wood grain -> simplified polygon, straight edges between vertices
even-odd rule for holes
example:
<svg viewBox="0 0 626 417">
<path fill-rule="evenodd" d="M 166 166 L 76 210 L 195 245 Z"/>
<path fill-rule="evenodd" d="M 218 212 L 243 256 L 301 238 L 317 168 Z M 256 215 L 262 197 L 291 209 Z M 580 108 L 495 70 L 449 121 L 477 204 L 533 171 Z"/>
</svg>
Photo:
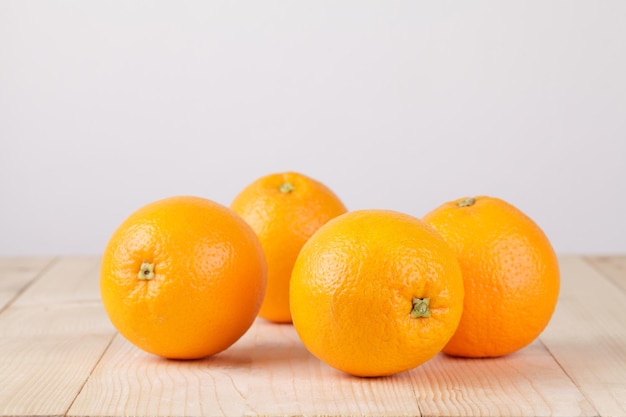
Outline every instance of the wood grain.
<svg viewBox="0 0 626 417">
<path fill-rule="evenodd" d="M 601 415 L 612 416 L 626 416 L 626 294 L 618 288 L 614 282 L 607 279 L 580 257 L 569 256 L 560 258 L 562 285 L 558 306 L 548 328 L 542 334 L 541 339 L 551 353 L 569 376 Z"/>
<path fill-rule="evenodd" d="M 30 258 L 19 257 L 15 258 L 0 258 L 0 311 L 9 304 L 34 280 L 52 263 L 53 258 Z"/>
<path fill-rule="evenodd" d="M 249 360 L 238 356 L 237 349 L 233 348 L 210 359 L 190 361 L 173 361 L 160 358 L 141 351 L 118 335 L 94 371 L 91 377 L 69 411 L 69 416 L 200 416 L 243 415 L 246 396 L 247 375 L 249 371 Z"/>
<path fill-rule="evenodd" d="M 404 415 L 408 413 L 419 414 L 419 406 L 409 373 L 405 373 L 383 378 L 359 378 L 347 375 L 327 366 L 309 353 L 299 339 L 293 325 L 278 325 L 260 320 L 255 325 L 254 338 L 251 345 L 247 347 L 253 360 L 249 379 L 248 414 L 255 415 L 378 415 L 382 416 Z"/>
<path fill-rule="evenodd" d="M 0 259 L 3 278 L 12 270 L 13 282 L 4 286 L 9 301 L 0 310 L 0 416 L 251 416 L 256 415 L 401 416 L 501 416 L 626 416 L 626 292 L 619 283 L 624 281 L 622 257 L 602 259 L 566 256 L 560 258 L 562 277 L 561 295 L 552 321 L 537 341 L 517 353 L 501 358 L 479 360 L 452 358 L 442 354 L 412 371 L 385 378 L 356 378 L 332 369 L 312 356 L 303 346 L 292 325 L 277 325 L 258 319 L 253 326 L 235 345 L 213 357 L 196 361 L 169 361 L 140 351 L 114 331 L 101 305 L 98 286 L 99 257 L 80 257 L 15 262 Z"/>
<path fill-rule="evenodd" d="M 98 275 L 86 274 L 85 265 L 91 271 L 96 259 L 91 257 L 80 259 L 60 259 L 50 263 L 43 260 L 36 260 L 30 265 L 22 265 L 14 276 L 21 274 L 24 284 L 14 300 L 0 314 L 0 414 L 21 416 L 40 415 L 64 415 L 67 411 L 110 342 L 115 333 L 98 301 L 93 301 L 93 296 L 85 298 L 84 284 L 77 285 L 78 281 L 97 282 Z"/>
<path fill-rule="evenodd" d="M 100 302 L 99 283 L 100 258 L 92 256 L 79 256 L 77 257 L 63 257 L 58 259 L 30 286 L 15 301 L 15 306 L 46 305 L 67 302 Z"/>
<path fill-rule="evenodd" d="M 113 416 L 136 415 L 167 416 L 303 415 L 403 415 L 407 409 L 413 414 L 419 409 L 408 374 L 388 378 L 364 379 L 347 376 L 326 366 L 310 355 L 299 341 L 292 325 L 277 325 L 258 319 L 248 333 L 232 347 L 214 357 L 197 361 L 169 361 L 141 352 L 120 337 L 116 338 L 71 408 L 68 415 Z"/>
<path fill-rule="evenodd" d="M 114 333 L 99 304 L 88 305 L 66 305 L 31 307 L 26 308 L 10 307 L 0 315 L 0 415 L 64 415 L 67 411 L 109 343 Z"/>
<path fill-rule="evenodd" d="M 538 341 L 516 353 L 500 358 L 477 359 L 455 358 L 441 354 L 433 360 L 412 372 L 423 415 L 443 416 L 593 416 L 598 414 L 541 343 Z"/>
<path fill-rule="evenodd" d="M 626 256 L 592 256 L 584 258 L 589 262 L 601 273 L 607 277 L 619 287 L 626 292 Z"/>
</svg>

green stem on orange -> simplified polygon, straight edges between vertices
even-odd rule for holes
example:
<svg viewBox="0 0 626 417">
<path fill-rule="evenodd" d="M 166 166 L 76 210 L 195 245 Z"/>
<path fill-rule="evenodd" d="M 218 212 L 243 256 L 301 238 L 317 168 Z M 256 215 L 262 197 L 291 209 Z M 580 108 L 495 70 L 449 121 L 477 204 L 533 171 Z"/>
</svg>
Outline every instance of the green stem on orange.
<svg viewBox="0 0 626 417">
<path fill-rule="evenodd" d="M 142 264 L 138 273 L 138 279 L 141 280 L 149 280 L 153 279 L 155 275 L 154 270 L 154 264 L 144 261 Z"/>
<path fill-rule="evenodd" d="M 294 185 L 289 182 L 284 182 L 279 188 L 280 192 L 287 194 L 291 192 L 295 189 Z"/>
<path fill-rule="evenodd" d="M 457 204 L 458 207 L 466 207 L 471 206 L 475 204 L 476 200 L 474 197 L 469 197 L 463 200 L 458 203 Z"/>
<path fill-rule="evenodd" d="M 427 297 L 423 298 L 412 298 L 412 309 L 410 315 L 414 318 L 425 318 L 430 317 L 431 313 L 429 303 L 430 305 L 430 299 Z"/>
</svg>

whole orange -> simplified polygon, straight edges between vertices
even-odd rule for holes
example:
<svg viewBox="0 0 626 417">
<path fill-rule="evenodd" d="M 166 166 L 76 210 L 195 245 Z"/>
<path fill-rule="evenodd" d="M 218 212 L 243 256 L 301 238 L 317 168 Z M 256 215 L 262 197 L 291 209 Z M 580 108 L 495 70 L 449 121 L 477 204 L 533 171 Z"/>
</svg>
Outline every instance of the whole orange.
<svg viewBox="0 0 626 417">
<path fill-rule="evenodd" d="M 559 269 L 556 255 L 547 237 L 536 223 L 514 206 L 500 199 L 486 196 L 464 198 L 444 204 L 426 215 L 423 219 L 436 228 L 453 249 L 459 259 L 465 283 L 465 298 L 463 315 L 457 331 L 443 351 L 451 355 L 470 357 L 496 357 L 514 352 L 534 341 L 547 325 L 555 308 L 559 292 Z"/>
<path fill-rule="evenodd" d="M 168 198 L 146 205 L 129 216 L 114 233 L 105 249 L 102 261 L 100 285 L 102 300 L 110 320 L 123 336 L 143 350 L 166 358 L 189 359 L 205 357 L 222 351 L 239 339 L 253 323 L 262 302 L 266 279 L 266 266 L 260 243 L 253 230 L 233 211 L 217 203 L 198 197 L 182 196 Z"/>
<path fill-rule="evenodd" d="M 320 182 L 302 174 L 293 172 L 286 172 L 268 175 L 260 178 L 247 186 L 236 196 L 231 205 L 232 209 L 243 217 L 252 227 L 259 237 L 266 257 L 268 268 L 268 276 L 266 292 L 259 316 L 274 322 L 291 322 L 289 303 L 289 283 L 293 266 L 300 249 L 315 231 L 329 220 L 346 212 L 346 208 L 337 196 L 326 186 Z"/>
<path fill-rule="evenodd" d="M 358 376 L 382 376 L 409 370 L 434 357 L 448 341 L 454 332 L 461 317 L 464 291 L 460 267 L 454 254 L 438 233 L 421 220 L 407 214 L 383 210 L 358 210 L 339 216 L 320 228 L 303 247 L 294 266 L 290 291 L 293 324 L 304 345 L 314 355 L 334 368 Z"/>
</svg>

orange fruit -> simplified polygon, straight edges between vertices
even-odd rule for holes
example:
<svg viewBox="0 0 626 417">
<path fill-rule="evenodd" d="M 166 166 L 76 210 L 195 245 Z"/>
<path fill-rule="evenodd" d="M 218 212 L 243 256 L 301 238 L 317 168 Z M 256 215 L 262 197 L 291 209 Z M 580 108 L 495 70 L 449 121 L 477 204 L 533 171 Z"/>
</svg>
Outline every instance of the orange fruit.
<svg viewBox="0 0 626 417">
<path fill-rule="evenodd" d="M 290 292 L 291 308 L 294 326 L 302 342 L 311 353 L 330 366 L 355 376 L 382 376 L 409 370 L 434 357 L 450 339 L 461 317 L 463 301 L 463 282 L 459 265 L 453 252 L 437 232 L 421 220 L 409 215 L 386 210 L 360 210 L 341 215 L 320 228 L 303 247 L 293 269 Z"/>
<path fill-rule="evenodd" d="M 465 198 L 446 203 L 426 215 L 423 219 L 436 228 L 456 253 L 463 272 L 465 287 L 465 299 L 463 315 L 457 331 L 443 351 L 451 355 L 470 357 L 495 357 L 515 352 L 534 341 L 549 322 L 556 305 L 559 292 L 559 269 L 556 255 L 547 237 L 536 223 L 514 206 L 500 199 L 484 196 L 473 198 Z"/>
<path fill-rule="evenodd" d="M 268 267 L 268 276 L 266 294 L 259 314 L 262 318 L 275 322 L 291 322 L 289 303 L 289 282 L 293 266 L 300 249 L 315 231 L 329 220 L 347 211 L 340 200 L 330 189 L 320 182 L 301 174 L 293 172 L 286 172 L 268 175 L 258 179 L 243 189 L 232 202 L 231 208 L 245 219 L 257 233 L 263 247 Z"/>
<path fill-rule="evenodd" d="M 212 201 L 198 197 L 182 196 L 168 198 L 146 205 L 129 216 L 114 232 L 104 252 L 101 269 L 100 287 L 103 304 L 112 323 L 124 337 L 141 349 L 166 358 L 189 359 L 205 357 L 222 351 L 239 339 L 253 323 L 262 301 L 266 279 L 266 266 L 260 243 L 251 227 L 230 209 Z"/>
</svg>

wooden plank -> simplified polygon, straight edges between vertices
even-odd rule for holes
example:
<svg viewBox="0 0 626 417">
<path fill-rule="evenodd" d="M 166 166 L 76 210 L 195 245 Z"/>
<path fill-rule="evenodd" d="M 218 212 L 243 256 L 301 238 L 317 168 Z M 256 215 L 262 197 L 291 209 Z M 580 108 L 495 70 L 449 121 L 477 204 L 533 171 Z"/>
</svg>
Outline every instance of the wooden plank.
<svg viewBox="0 0 626 417">
<path fill-rule="evenodd" d="M 20 308 L 13 306 L 6 309 L 0 316 L 0 415 L 23 416 L 60 416 L 65 414 L 108 345 L 114 333 L 101 306 L 95 303 L 88 304 L 66 304 Z"/>
<path fill-rule="evenodd" d="M 197 361 L 169 361 L 141 352 L 118 335 L 69 411 L 69 416 L 114 416 L 137 415 L 166 416 L 303 415 L 419 415 L 419 408 L 407 373 L 388 378 L 369 379 L 352 377 L 331 369 L 309 354 L 299 340 L 292 325 L 277 325 L 259 319 L 242 339 L 225 351 L 211 358 Z"/>
<path fill-rule="evenodd" d="M 540 342 L 536 341 L 529 346 L 513 354 L 498 358 L 479 359 L 455 358 L 442 354 L 411 372 L 423 415 L 437 416 L 593 416 L 598 414 Z"/>
<path fill-rule="evenodd" d="M 97 286 L 97 272 L 98 259 L 94 257 L 79 258 L 60 258 L 40 269 L 37 279 L 23 289 L 14 300 L 0 315 L 0 415 L 64 415 L 67 411 L 98 361 L 115 333 L 98 299 Z M 31 261 L 25 261 L 27 265 L 36 265 Z"/>
<path fill-rule="evenodd" d="M 597 272 L 590 264 L 579 257 L 563 255 L 560 259 L 562 278 L 561 295 L 554 315 L 548 327 L 540 338 L 555 358 L 600 414 L 604 416 L 626 416 L 626 309 L 626 294 L 618 289 L 617 285 Z"/>
<path fill-rule="evenodd" d="M 70 415 L 122 416 L 127 415 L 183 416 L 230 415 L 409 415 L 451 416 L 470 415 L 563 416 L 590 416 L 598 414 L 539 341 L 516 354 L 502 358 L 482 360 L 451 358 L 443 354 L 413 371 L 385 378 L 355 378 L 332 369 L 310 355 L 299 341 L 292 326 L 273 324 L 258 320 L 242 340 L 221 354 L 207 360 L 183 362 L 163 360 L 140 351 L 118 336 L 70 410 Z"/>
<path fill-rule="evenodd" d="M 249 377 L 248 402 L 247 413 L 251 415 L 300 415 L 304 416 L 327 415 L 364 415 L 387 416 L 420 415 L 419 406 L 409 372 L 383 378 L 357 378 L 338 371 L 326 365 L 309 353 L 299 339 L 293 325 L 279 325 L 259 320 L 255 324 L 254 342 L 249 348 L 253 362 Z"/>
<path fill-rule="evenodd" d="M 245 337 L 226 351 L 207 359 L 191 361 L 176 361 L 163 359 L 144 352 L 133 346 L 118 334 L 69 411 L 68 416 L 238 416 L 244 414 L 251 360 Z"/>
<path fill-rule="evenodd" d="M 535 343 L 515 354 L 501 358 L 481 360 L 451 358 L 442 354 L 413 371 L 385 378 L 355 378 L 332 369 L 308 354 L 291 325 L 276 325 L 259 319 L 241 340 L 221 354 L 200 361 L 168 361 L 140 351 L 115 333 L 99 301 L 99 259 L 94 257 L 60 259 L 16 293 L 20 295 L 0 312 L 0 415 L 110 416 L 143 415 L 163 416 L 274 415 L 539 415 L 591 415 L 626 416 L 626 298 L 614 279 L 622 279 L 578 257 L 561 257 L 562 289 L 557 310 L 549 326 Z"/>
<path fill-rule="evenodd" d="M 100 301 L 99 287 L 100 257 L 94 256 L 78 256 L 76 257 L 62 257 L 55 262 L 30 286 L 15 300 L 14 305 L 19 306 L 29 306 L 73 302 Z"/>
<path fill-rule="evenodd" d="M 51 264 L 54 258 L 43 258 L 45 257 L 35 258 L 18 257 L 14 258 L 0 258 L 0 311 L 11 303 L 17 296 Z"/>
<path fill-rule="evenodd" d="M 25 338 L 41 338 L 49 336 L 54 336 L 92 334 L 105 334 L 112 335 L 115 331 L 106 314 L 101 304 L 96 302 L 82 303 L 68 303 L 53 305 L 48 305 L 21 307 L 11 306 L 0 314 L 0 337 Z"/>
<path fill-rule="evenodd" d="M 586 257 L 586 260 L 592 264 L 599 271 L 610 279 L 626 293 L 626 255 L 620 256 L 596 256 Z"/>
</svg>

